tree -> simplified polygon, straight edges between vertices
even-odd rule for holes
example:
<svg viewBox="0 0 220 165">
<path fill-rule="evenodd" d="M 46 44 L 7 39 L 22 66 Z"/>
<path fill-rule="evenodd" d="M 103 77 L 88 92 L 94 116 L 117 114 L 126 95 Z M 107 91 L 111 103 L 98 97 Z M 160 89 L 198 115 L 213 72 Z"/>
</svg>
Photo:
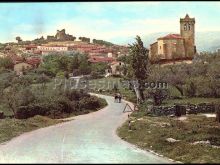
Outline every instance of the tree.
<svg viewBox="0 0 220 165">
<path fill-rule="evenodd" d="M 149 92 L 151 95 L 152 97 L 153 95 L 154 105 L 158 106 L 162 104 L 163 100 L 165 100 L 168 96 L 169 95 L 168 90 L 164 89 L 154 89 L 156 90 L 152 90 Z"/>
<path fill-rule="evenodd" d="M 107 63 L 93 63 L 95 64 L 91 64 L 91 69 L 92 71 L 97 73 L 100 74 L 105 74 L 105 70 L 108 69 L 109 69 L 109 67 Z"/>
<path fill-rule="evenodd" d="M 11 82 L 9 87 L 4 90 L 3 95 L 4 103 L 13 113 L 16 118 L 16 113 L 19 106 L 24 105 L 26 105 L 33 101 L 35 98 L 31 91 L 30 90 L 29 86 L 30 84 L 30 80 L 24 77 L 15 77 Z"/>
<path fill-rule="evenodd" d="M 79 58 L 79 54 L 78 53 L 74 55 L 68 66 L 68 68 L 69 72 L 73 72 L 73 70 L 75 70 L 79 68 L 80 63 Z"/>
<path fill-rule="evenodd" d="M 88 62 L 85 61 L 81 63 L 79 67 L 79 70 L 81 74 L 85 75 L 91 73 L 91 69 Z"/>
<path fill-rule="evenodd" d="M 184 94 L 184 89 L 185 81 L 187 77 L 186 70 L 184 72 L 185 65 L 170 65 L 172 66 L 168 66 L 168 69 L 166 74 L 165 74 L 166 76 L 164 77 L 165 81 L 166 81 L 172 85 L 180 92 L 181 96 L 185 95 Z"/>
<path fill-rule="evenodd" d="M 13 112 L 13 113 L 15 117 L 17 107 L 19 106 L 18 103 L 17 98 L 18 100 L 18 94 L 17 96 L 18 90 L 19 92 L 18 86 L 13 86 L 8 88 L 6 88 L 8 89 L 4 91 L 4 103 L 8 106 L 9 110 Z"/>
<path fill-rule="evenodd" d="M 140 102 L 144 101 L 144 95 L 143 90 L 144 92 L 144 87 L 145 81 L 148 76 L 148 65 L 149 57 L 148 59 L 149 50 L 145 48 L 141 39 L 138 35 L 136 38 L 136 42 L 131 45 L 129 45 L 130 47 L 131 64 L 132 74 L 133 72 L 132 77 L 135 81 L 138 84 L 134 84 L 134 90 L 135 90 L 138 102 L 140 101 Z"/>
<path fill-rule="evenodd" d="M 66 70 L 64 73 L 64 77 L 67 79 L 69 79 L 69 74 Z"/>
<path fill-rule="evenodd" d="M 12 58 L 6 57 L 2 58 L 0 58 L 0 68 L 9 69 L 13 69 L 14 65 L 11 59 Z"/>
</svg>

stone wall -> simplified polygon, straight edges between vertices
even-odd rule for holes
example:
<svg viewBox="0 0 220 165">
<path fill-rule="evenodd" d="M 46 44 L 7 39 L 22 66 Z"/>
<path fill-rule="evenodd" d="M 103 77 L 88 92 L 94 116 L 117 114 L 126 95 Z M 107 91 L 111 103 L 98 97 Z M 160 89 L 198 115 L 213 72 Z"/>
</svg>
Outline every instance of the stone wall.
<svg viewBox="0 0 220 165">
<path fill-rule="evenodd" d="M 216 110 L 218 105 L 216 104 L 201 103 L 201 104 L 196 105 L 192 104 L 182 105 L 164 106 L 153 106 L 149 111 L 150 113 L 155 115 L 158 116 L 163 116 L 176 115 L 177 109 L 181 109 L 180 110 L 183 115 L 185 111 L 187 115 L 188 114 L 206 113 L 214 113 Z"/>
<path fill-rule="evenodd" d="M 150 58 L 152 60 L 157 60 L 158 52 L 158 44 L 156 41 L 155 43 L 150 45 L 149 59 Z"/>
</svg>

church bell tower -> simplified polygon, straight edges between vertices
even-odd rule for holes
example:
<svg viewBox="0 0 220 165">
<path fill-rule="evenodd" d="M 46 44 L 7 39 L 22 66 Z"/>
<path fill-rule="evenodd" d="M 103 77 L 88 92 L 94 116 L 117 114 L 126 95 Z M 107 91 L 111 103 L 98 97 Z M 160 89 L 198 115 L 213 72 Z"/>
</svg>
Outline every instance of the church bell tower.
<svg viewBox="0 0 220 165">
<path fill-rule="evenodd" d="M 186 57 L 192 57 L 194 56 L 196 52 L 195 39 L 195 18 L 190 18 L 188 14 L 186 14 L 185 18 L 180 18 L 180 34 L 184 39 L 185 47 Z"/>
</svg>

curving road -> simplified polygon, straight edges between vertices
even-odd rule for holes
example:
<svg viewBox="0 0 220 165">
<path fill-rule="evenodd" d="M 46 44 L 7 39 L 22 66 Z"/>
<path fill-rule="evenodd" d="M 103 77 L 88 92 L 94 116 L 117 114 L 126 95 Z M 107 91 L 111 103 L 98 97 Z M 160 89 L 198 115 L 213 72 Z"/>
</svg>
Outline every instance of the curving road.
<svg viewBox="0 0 220 165">
<path fill-rule="evenodd" d="M 15 138 L 5 144 L 0 144 L 0 163 L 172 163 L 171 161 L 153 154 L 149 152 L 141 150 L 130 144 L 122 140 L 116 135 L 115 131 L 127 118 L 127 113 L 123 113 L 123 109 L 125 105 L 125 102 L 121 103 L 114 103 L 113 97 L 101 95 L 98 96 L 105 98 L 109 105 L 103 109 L 99 111 L 84 115 L 73 117 L 74 119 L 67 122 L 30 132 Z"/>
</svg>

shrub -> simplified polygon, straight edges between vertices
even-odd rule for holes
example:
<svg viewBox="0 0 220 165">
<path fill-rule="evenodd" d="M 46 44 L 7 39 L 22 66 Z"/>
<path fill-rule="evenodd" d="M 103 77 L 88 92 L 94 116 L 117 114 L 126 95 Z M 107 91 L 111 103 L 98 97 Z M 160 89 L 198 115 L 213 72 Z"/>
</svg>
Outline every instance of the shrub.
<svg viewBox="0 0 220 165">
<path fill-rule="evenodd" d="M 79 101 L 80 107 L 84 109 L 96 109 L 100 107 L 100 103 L 98 98 L 93 96 L 92 96 L 88 98 L 83 98 L 83 99 Z"/>
<path fill-rule="evenodd" d="M 80 100 L 81 98 L 85 97 L 89 97 L 90 96 L 87 92 L 86 94 L 83 90 L 77 91 L 79 90 L 69 90 L 65 92 L 65 95 L 69 100 L 74 101 Z"/>
<path fill-rule="evenodd" d="M 48 111 L 49 113 L 50 108 L 54 108 L 52 107 L 53 105 L 49 103 L 39 103 L 37 104 L 32 104 L 25 106 L 20 106 L 17 110 L 15 116 L 16 118 L 21 119 L 26 119 L 30 117 L 32 117 L 36 115 L 41 115 L 43 116 L 47 114 Z"/>
<path fill-rule="evenodd" d="M 36 76 L 35 79 L 35 83 L 43 83 L 50 82 L 50 78 L 48 76 L 44 75 L 38 75 L 40 76 Z"/>
<path fill-rule="evenodd" d="M 104 77 L 104 76 L 97 72 L 93 71 L 91 73 L 91 77 L 92 79 L 96 79 Z"/>
<path fill-rule="evenodd" d="M 68 98 L 63 98 L 65 97 L 58 99 L 57 103 L 58 105 L 59 106 L 60 106 L 63 112 L 67 113 L 71 113 L 75 111 L 76 111 L 77 107 L 77 103 L 74 101 L 71 102 Z"/>
<path fill-rule="evenodd" d="M 55 77 L 55 74 L 49 70 L 42 68 L 37 68 L 39 69 L 35 69 L 34 72 L 40 75 L 45 74 L 47 76 L 51 77 Z"/>
<path fill-rule="evenodd" d="M 61 71 L 57 73 L 56 76 L 57 77 L 64 78 L 65 76 L 64 77 L 64 72 Z"/>
</svg>

